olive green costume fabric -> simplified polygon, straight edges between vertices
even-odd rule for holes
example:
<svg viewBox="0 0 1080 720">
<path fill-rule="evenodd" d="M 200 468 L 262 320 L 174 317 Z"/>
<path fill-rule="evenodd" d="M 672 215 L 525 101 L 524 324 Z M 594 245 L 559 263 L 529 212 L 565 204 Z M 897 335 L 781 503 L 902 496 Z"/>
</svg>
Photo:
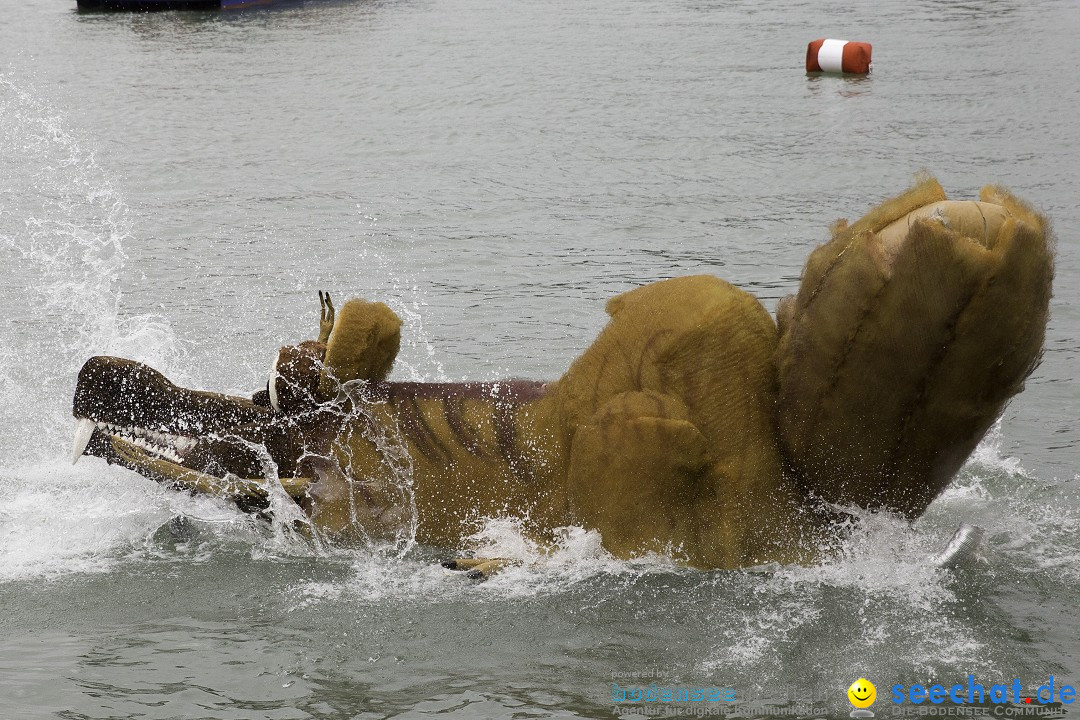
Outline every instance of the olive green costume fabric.
<svg viewBox="0 0 1080 720">
<path fill-rule="evenodd" d="M 739 567 L 775 559 L 800 560 L 806 547 L 796 536 L 810 519 L 794 489 L 783 477 L 773 421 L 777 379 L 773 362 L 777 339 L 774 321 L 753 296 L 715 277 L 693 276 L 655 283 L 613 298 L 606 306 L 612 320 L 593 344 L 572 366 L 554 389 L 570 439 L 569 495 L 573 521 L 601 530 L 606 546 L 627 554 L 652 550 L 684 556 L 690 564 L 711 567 Z"/>
<path fill-rule="evenodd" d="M 325 371 L 320 382 L 320 390 L 324 396 L 330 394 L 335 382 L 343 382 L 360 379 L 377 381 L 385 379 L 389 374 L 399 349 L 401 320 L 385 303 L 351 299 L 338 311 L 334 329 L 327 344 L 325 359 Z"/>
<path fill-rule="evenodd" d="M 779 303 L 777 323 L 753 296 L 715 277 L 699 276 L 673 279 L 638 288 L 608 301 L 609 325 L 562 377 L 535 394 L 516 397 L 398 387 L 368 413 L 369 423 L 397 425 L 410 459 L 421 543 L 453 544 L 479 515 L 502 512 L 527 516 L 541 530 L 572 524 L 599 529 L 606 549 L 623 558 L 651 551 L 669 553 L 697 567 L 741 567 L 769 561 L 814 561 L 832 533 L 821 500 L 917 516 L 942 491 L 1040 359 L 1053 277 L 1053 249 L 1046 219 L 1001 188 L 985 187 L 978 202 L 949 202 L 937 181 L 927 180 L 851 224 L 837 222 L 830 240 L 809 255 L 798 294 Z M 342 308 L 328 343 L 320 393 L 329 399 L 337 382 L 385 379 L 399 346 L 400 320 L 383 304 L 352 301 Z M 354 432 L 341 455 L 364 476 L 378 475 L 386 460 L 369 437 Z M 368 485 L 369 503 L 382 508 L 397 501 Z M 327 493 L 324 516 L 355 517 L 334 509 Z"/>
<path fill-rule="evenodd" d="M 883 204 L 852 225 L 838 223 L 829 242 L 814 251 L 807 262 L 799 293 L 781 305 L 781 335 L 777 356 L 780 385 L 778 427 L 785 455 L 802 486 L 829 501 L 889 509 L 915 518 L 942 491 L 1040 359 L 1053 277 L 1052 247 L 1046 219 L 1001 188 L 983 188 L 980 202 L 944 202 L 945 194 L 936 180 L 926 180 L 905 194 Z"/>
</svg>

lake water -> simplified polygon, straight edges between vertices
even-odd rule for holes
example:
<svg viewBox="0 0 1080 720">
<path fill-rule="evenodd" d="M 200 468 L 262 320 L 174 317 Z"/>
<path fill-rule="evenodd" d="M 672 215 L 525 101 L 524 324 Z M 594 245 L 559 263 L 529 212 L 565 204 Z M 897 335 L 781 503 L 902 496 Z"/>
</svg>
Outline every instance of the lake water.
<svg viewBox="0 0 1080 720">
<path fill-rule="evenodd" d="M 7 0 L 0 31 L 0 718 L 497 718 L 614 716 L 611 682 L 638 671 L 669 685 L 733 688 L 738 703 L 712 704 L 746 716 L 762 712 L 847 717 L 847 685 L 862 675 L 878 685 L 877 716 L 891 713 L 890 686 L 964 681 L 1080 684 L 1079 383 L 1074 379 L 1080 338 L 1080 82 L 1080 6 L 1070 0 L 783 2 L 613 0 L 330 0 L 235 14 L 79 15 L 74 0 Z M 406 321 L 397 378 L 426 379 L 556 378 L 604 325 L 603 300 L 640 283 L 688 273 L 714 273 L 755 293 L 771 308 L 797 285 L 803 261 L 836 217 L 856 217 L 924 169 L 936 174 L 954 197 L 972 196 L 983 183 L 1001 182 L 1048 212 L 1059 236 L 1057 281 L 1044 363 L 949 490 L 913 526 L 886 516 L 868 517 L 840 556 L 819 566 L 758 574 L 678 570 L 660 558 L 628 564 L 604 556 L 593 533 L 570 533 L 552 559 L 473 584 L 438 567 L 439 552 L 423 549 L 319 550 L 211 499 L 181 496 L 89 457 L 72 468 L 70 401 L 76 370 L 92 354 L 118 354 L 148 362 L 185 385 L 243 393 L 261 387 L 277 346 L 316 335 L 318 289 L 388 301 Z M 802 67 L 807 42 L 822 35 L 873 42 L 875 69 L 869 78 L 807 77 Z M 962 521 L 988 529 L 988 565 L 954 573 L 928 562 Z M 512 524 L 492 522 L 483 541 L 496 552 L 530 557 Z"/>
</svg>

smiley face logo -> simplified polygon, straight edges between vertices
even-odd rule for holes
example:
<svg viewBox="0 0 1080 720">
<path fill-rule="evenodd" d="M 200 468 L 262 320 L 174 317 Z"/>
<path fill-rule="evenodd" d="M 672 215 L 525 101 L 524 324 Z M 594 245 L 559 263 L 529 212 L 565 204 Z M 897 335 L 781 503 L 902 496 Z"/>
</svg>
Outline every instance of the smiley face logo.
<svg viewBox="0 0 1080 720">
<path fill-rule="evenodd" d="M 864 678 L 859 678 L 849 687 L 847 692 L 849 700 L 854 707 L 862 709 L 866 708 L 873 704 L 876 698 L 876 688 L 872 683 Z"/>
</svg>

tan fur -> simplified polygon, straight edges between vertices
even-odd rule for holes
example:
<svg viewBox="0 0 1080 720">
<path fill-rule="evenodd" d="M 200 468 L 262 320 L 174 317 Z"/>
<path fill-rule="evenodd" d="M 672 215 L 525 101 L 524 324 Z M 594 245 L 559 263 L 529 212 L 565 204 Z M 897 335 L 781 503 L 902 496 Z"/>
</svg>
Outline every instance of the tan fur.
<svg viewBox="0 0 1080 720">
<path fill-rule="evenodd" d="M 776 354 L 781 384 L 778 423 L 786 456 L 805 486 L 831 501 L 887 508 L 917 517 L 942 490 L 1036 364 L 1041 350 L 1053 274 L 1052 253 L 1044 219 L 999 189 L 984 189 L 982 203 L 938 201 L 936 184 L 927 181 L 839 233 L 830 244 L 815 252 L 806 266 L 816 279 L 811 292 L 804 280 Z M 831 262 L 827 272 L 821 272 L 820 252 Z"/>
<path fill-rule="evenodd" d="M 387 378 L 399 349 L 401 321 L 389 307 L 382 303 L 354 299 L 348 301 L 337 313 L 335 329 L 328 342 L 325 361 L 329 373 L 324 373 L 320 383 L 320 391 L 324 398 L 330 395 L 335 384 L 359 379 L 368 380 L 381 380 Z"/>
</svg>

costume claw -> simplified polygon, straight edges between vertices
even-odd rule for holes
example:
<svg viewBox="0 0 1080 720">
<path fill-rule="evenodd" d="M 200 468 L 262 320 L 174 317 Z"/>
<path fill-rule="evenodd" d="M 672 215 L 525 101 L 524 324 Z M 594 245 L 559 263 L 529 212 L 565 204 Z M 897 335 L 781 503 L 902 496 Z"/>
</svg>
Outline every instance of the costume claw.
<svg viewBox="0 0 1080 720">
<path fill-rule="evenodd" d="M 457 558 L 441 562 L 441 566 L 446 569 L 463 572 L 468 579 L 480 581 L 485 580 L 496 573 L 508 567 L 520 565 L 521 561 L 505 558 Z"/>
</svg>

